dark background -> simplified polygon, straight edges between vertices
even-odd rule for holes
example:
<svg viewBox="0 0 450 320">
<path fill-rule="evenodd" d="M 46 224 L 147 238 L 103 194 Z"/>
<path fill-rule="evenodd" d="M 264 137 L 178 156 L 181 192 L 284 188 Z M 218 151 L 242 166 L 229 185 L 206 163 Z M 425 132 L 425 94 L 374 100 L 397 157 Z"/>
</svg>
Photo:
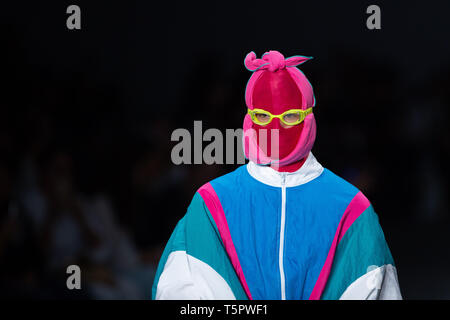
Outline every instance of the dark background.
<svg viewBox="0 0 450 320">
<path fill-rule="evenodd" d="M 162 250 L 178 219 L 182 217 L 195 191 L 204 183 L 234 169 L 237 165 L 173 165 L 170 158 L 172 131 L 177 128 L 193 129 L 193 120 L 203 120 L 203 128 L 240 128 L 245 112 L 244 89 L 250 74 L 243 66 L 244 55 L 253 50 L 259 58 L 265 51 L 278 50 L 286 57 L 298 54 L 315 57 L 300 67 L 315 88 L 318 133 L 313 152 L 323 165 L 357 186 L 368 196 L 378 214 L 397 266 L 402 293 L 405 299 L 450 299 L 449 139 L 450 76 L 449 1 L 338 2 L 334 1 L 249 2 L 232 5 L 225 1 L 197 4 L 189 0 L 157 5 L 150 1 L 92 2 L 79 1 L 37 2 L 2 2 L 0 17 L 1 65 L 0 166 L 0 296 L 13 298 L 104 299 L 149 298 L 154 271 Z M 66 287 L 66 266 L 77 263 L 82 269 L 82 290 L 69 291 Z M 81 7 L 81 30 L 68 30 L 66 9 L 72 3 Z M 372 3 L 381 7 L 381 30 L 368 30 L 366 9 Z"/>
</svg>

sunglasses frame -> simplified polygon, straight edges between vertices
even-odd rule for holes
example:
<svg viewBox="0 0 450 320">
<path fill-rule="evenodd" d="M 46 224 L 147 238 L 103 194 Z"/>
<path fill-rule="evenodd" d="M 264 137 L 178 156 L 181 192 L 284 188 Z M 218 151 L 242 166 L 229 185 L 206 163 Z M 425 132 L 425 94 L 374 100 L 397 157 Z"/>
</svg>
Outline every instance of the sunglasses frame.
<svg viewBox="0 0 450 320">
<path fill-rule="evenodd" d="M 272 122 L 273 118 L 278 118 L 283 124 L 291 126 L 296 125 L 297 125 L 303 122 L 307 115 L 312 113 L 312 107 L 309 108 L 305 110 L 299 109 L 291 109 L 286 111 L 279 115 L 274 115 L 270 113 L 270 112 L 263 109 L 257 109 L 259 108 L 252 109 L 248 109 L 248 115 L 249 113 L 251 119 L 255 124 L 263 126 L 270 124 Z M 300 114 L 300 119 L 294 123 L 290 123 L 286 122 L 283 118 L 286 114 L 290 113 L 294 113 L 295 112 L 299 112 Z M 262 123 L 256 119 L 256 113 L 261 113 L 269 116 L 270 118 L 268 122 L 266 123 Z"/>
</svg>

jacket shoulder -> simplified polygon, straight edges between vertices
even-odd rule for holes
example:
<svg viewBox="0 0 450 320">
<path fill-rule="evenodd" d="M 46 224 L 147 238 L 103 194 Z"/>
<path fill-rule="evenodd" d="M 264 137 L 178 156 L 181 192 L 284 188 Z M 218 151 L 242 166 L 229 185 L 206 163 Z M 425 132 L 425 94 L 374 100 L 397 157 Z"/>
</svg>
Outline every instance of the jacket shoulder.
<svg viewBox="0 0 450 320">
<path fill-rule="evenodd" d="M 238 185 L 242 185 L 242 179 L 243 175 L 247 172 L 246 165 L 243 165 L 230 172 L 216 178 L 206 183 L 199 188 L 197 192 L 201 190 L 208 189 L 208 185 L 214 189 L 217 187 L 224 188 L 228 188 L 232 191 Z"/>
</svg>

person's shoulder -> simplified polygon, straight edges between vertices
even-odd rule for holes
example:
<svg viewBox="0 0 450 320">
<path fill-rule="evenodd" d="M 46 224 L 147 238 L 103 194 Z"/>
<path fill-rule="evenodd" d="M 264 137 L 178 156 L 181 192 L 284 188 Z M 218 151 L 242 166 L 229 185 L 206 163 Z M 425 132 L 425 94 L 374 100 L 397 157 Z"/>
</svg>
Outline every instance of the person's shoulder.
<svg viewBox="0 0 450 320">
<path fill-rule="evenodd" d="M 330 200 L 331 201 L 337 201 L 345 205 L 350 205 L 358 207 L 370 205 L 370 202 L 364 193 L 356 186 L 342 177 L 328 169 L 324 168 L 322 175 L 318 178 L 318 186 L 320 186 L 321 196 Z"/>
<path fill-rule="evenodd" d="M 338 205 L 349 215 L 355 219 L 366 225 L 372 225 L 378 223 L 378 217 L 368 197 L 356 186 L 342 177 L 341 177 L 328 169 L 324 169 L 323 178 L 323 183 L 324 197 L 336 205 Z"/>
<path fill-rule="evenodd" d="M 330 188 L 336 191 L 341 191 L 345 192 L 356 193 L 360 191 L 357 187 L 342 177 L 337 174 L 326 168 L 324 168 L 323 172 L 320 178 L 320 182 Z"/>
<path fill-rule="evenodd" d="M 241 178 L 242 180 L 243 175 L 247 174 L 247 170 L 246 165 L 241 165 L 234 170 L 218 177 L 208 182 L 210 184 L 214 186 L 219 186 L 219 185 L 223 187 L 225 186 L 229 186 L 231 187 L 241 183 Z"/>
<path fill-rule="evenodd" d="M 236 196 L 236 192 L 239 192 L 239 186 L 243 184 L 240 180 L 243 173 L 246 169 L 245 166 L 240 166 L 234 170 L 216 178 L 204 184 L 196 191 L 192 201 L 190 207 L 207 209 L 210 211 L 220 210 L 223 204 L 233 200 Z"/>
<path fill-rule="evenodd" d="M 210 194 L 214 196 L 218 189 L 229 189 L 231 190 L 237 186 L 242 184 L 242 176 L 246 174 L 247 170 L 245 165 L 241 165 L 232 171 L 217 177 L 207 182 L 202 185 L 197 189 L 196 194 Z"/>
</svg>

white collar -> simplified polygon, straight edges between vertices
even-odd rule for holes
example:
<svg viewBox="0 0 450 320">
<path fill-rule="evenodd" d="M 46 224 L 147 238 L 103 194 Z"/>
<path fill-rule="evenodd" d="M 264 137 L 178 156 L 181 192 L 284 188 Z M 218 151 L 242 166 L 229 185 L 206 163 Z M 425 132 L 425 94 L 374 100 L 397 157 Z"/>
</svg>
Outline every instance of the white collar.
<svg viewBox="0 0 450 320">
<path fill-rule="evenodd" d="M 296 172 L 278 172 L 269 166 L 259 165 L 251 161 L 246 166 L 250 175 L 257 180 L 265 184 L 276 187 L 281 187 L 284 179 L 284 185 L 287 187 L 295 187 L 306 183 L 320 176 L 324 169 L 320 163 L 316 160 L 311 151 L 304 163 Z"/>
</svg>

